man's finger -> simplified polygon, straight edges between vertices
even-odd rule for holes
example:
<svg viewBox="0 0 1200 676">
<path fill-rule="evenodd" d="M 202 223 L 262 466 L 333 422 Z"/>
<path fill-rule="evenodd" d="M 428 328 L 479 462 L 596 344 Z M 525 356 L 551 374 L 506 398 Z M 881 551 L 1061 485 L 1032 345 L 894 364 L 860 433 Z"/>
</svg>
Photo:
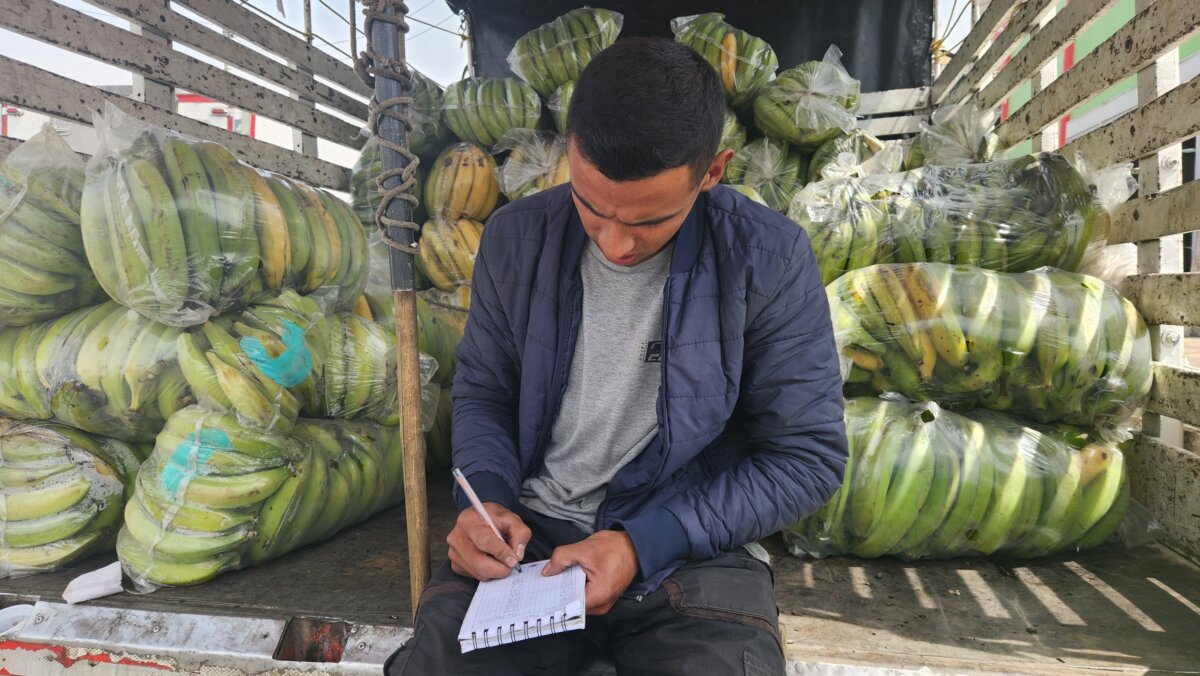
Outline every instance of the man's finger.
<svg viewBox="0 0 1200 676">
<path fill-rule="evenodd" d="M 578 563 L 578 553 L 574 545 L 559 546 L 554 550 L 547 564 L 542 570 L 542 575 L 547 576 L 555 575 L 560 573 L 568 567 Z"/>
<path fill-rule="evenodd" d="M 523 559 L 525 547 L 532 537 L 532 532 L 519 516 L 512 512 L 507 512 L 495 518 L 498 528 L 507 535 L 508 543 L 519 560 Z"/>
<path fill-rule="evenodd" d="M 519 561 L 513 550 L 505 542 L 501 540 L 491 528 L 485 524 L 480 524 L 470 529 L 467 534 L 475 547 L 510 568 L 514 567 Z"/>
<path fill-rule="evenodd" d="M 510 572 L 510 568 L 488 555 L 476 549 L 469 544 L 466 549 L 451 547 L 450 556 L 453 568 L 455 564 L 462 572 L 455 570 L 460 574 L 482 581 L 507 577 Z"/>
</svg>

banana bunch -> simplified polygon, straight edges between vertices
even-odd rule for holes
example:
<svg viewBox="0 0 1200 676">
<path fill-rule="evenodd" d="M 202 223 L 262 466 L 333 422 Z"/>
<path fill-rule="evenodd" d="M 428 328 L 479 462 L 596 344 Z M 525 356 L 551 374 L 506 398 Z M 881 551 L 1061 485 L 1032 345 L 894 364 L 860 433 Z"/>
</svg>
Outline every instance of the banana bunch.
<svg viewBox="0 0 1200 676">
<path fill-rule="evenodd" d="M 390 426 L 399 425 L 398 396 L 394 338 L 388 330 L 370 319 L 351 313 L 340 313 L 330 318 L 326 358 L 323 371 L 325 411 L 323 416 L 351 420 L 367 420 Z"/>
<path fill-rule="evenodd" d="M 427 277 L 435 287 L 447 291 L 453 291 L 457 286 L 470 284 L 484 226 L 480 222 L 464 218 L 456 221 L 437 219 L 427 222 L 422 229 L 418 258 Z"/>
<path fill-rule="evenodd" d="M 510 68 L 543 97 L 549 98 L 560 86 L 576 80 L 594 56 L 615 42 L 623 26 L 623 15 L 604 9 L 585 7 L 573 10 L 529 32 L 517 40 L 507 59 Z"/>
<path fill-rule="evenodd" d="M 60 315 L 64 312 L 103 301 L 105 297 L 87 262 L 80 233 L 80 203 L 84 180 L 83 165 L 76 155 L 52 129 L 47 127 L 12 152 L 0 167 L 0 326 L 19 326 Z"/>
<path fill-rule="evenodd" d="M 497 178 L 495 161 L 482 147 L 468 143 L 459 143 L 446 148 L 433 163 L 424 187 L 425 204 L 430 217 L 456 220 L 465 218 L 482 222 L 494 211 L 500 196 L 500 186 Z"/>
<path fill-rule="evenodd" d="M 820 145 L 813 154 L 809 162 L 808 183 L 815 183 L 828 177 L 823 172 L 828 166 L 842 164 L 843 156 L 848 155 L 852 165 L 860 165 L 880 152 L 884 146 L 883 142 L 864 131 L 856 129 L 847 134 L 839 136 Z"/>
<path fill-rule="evenodd" d="M 231 412 L 246 425 L 262 429 L 290 430 L 301 410 L 319 410 L 321 406 L 321 367 L 326 357 L 324 338 L 328 326 L 323 313 L 314 301 L 290 293 L 270 301 L 250 307 L 239 315 L 225 315 L 180 333 L 176 345 L 180 367 L 198 403 L 214 410 Z"/>
<path fill-rule="evenodd" d="M 76 310 L 54 320 L 0 330 L 0 414 L 23 420 L 55 420 L 95 434 L 136 442 L 151 441 L 168 416 L 191 403 L 193 398 L 177 362 L 174 346 L 179 329 L 148 320 L 137 313 L 111 301 L 104 304 Z"/>
<path fill-rule="evenodd" d="M 755 189 L 765 200 L 768 206 L 777 211 L 787 211 L 794 196 L 804 186 L 807 173 L 807 161 L 798 151 L 784 143 L 780 143 L 767 138 L 762 138 L 751 142 L 735 153 L 728 165 L 723 179 L 726 183 L 745 185 Z"/>
<path fill-rule="evenodd" d="M 409 121 L 412 128 L 406 133 L 406 139 L 411 152 L 421 158 L 431 158 L 453 139 L 442 117 L 443 89 L 439 84 L 414 69 L 410 69 L 413 85 L 410 95 L 415 101 L 409 107 Z"/>
<path fill-rule="evenodd" d="M 1132 304 L 1111 287 L 1093 277 L 1050 269 L 1018 274 L 931 263 L 900 265 L 878 265 L 848 273 L 826 288 L 840 353 L 848 360 L 847 388 L 875 392 L 895 391 L 914 399 L 931 400 L 956 408 L 980 407 L 1017 413 L 1037 422 L 1063 421 L 1103 431 L 1123 429 L 1146 400 L 1152 380 L 1150 346 L 1146 325 Z"/>
<path fill-rule="evenodd" d="M 518 129 L 509 132 L 496 146 L 495 153 L 508 151 L 507 158 L 497 171 L 497 178 L 500 190 L 508 200 L 515 200 L 570 181 L 566 139 L 552 133 Z"/>
<path fill-rule="evenodd" d="M 84 188 L 81 209 L 83 244 L 102 287 L 116 300 L 161 323 L 184 326 L 202 323 L 212 316 L 293 285 L 305 294 L 325 285 L 337 285 L 344 301 L 358 298 L 367 277 L 359 262 L 365 254 L 365 234 L 348 206 L 327 193 L 278 176 L 261 174 L 238 160 L 222 146 L 209 142 L 194 142 L 146 128 L 120 149 L 93 157 Z"/>
<path fill-rule="evenodd" d="M 376 229 L 376 214 L 382 202 L 382 192 L 379 187 L 378 180 L 382 173 L 382 161 L 380 147 L 373 136 L 364 146 L 358 160 L 352 169 L 350 183 L 352 208 L 363 228 L 369 231 Z M 417 200 L 412 212 L 412 221 L 419 224 L 428 218 L 422 197 L 423 193 L 422 188 L 427 179 L 428 170 L 424 162 L 420 162 L 414 175 L 415 183 L 410 189 L 410 194 Z"/>
<path fill-rule="evenodd" d="M 726 107 L 719 149 L 730 149 L 736 152 L 741 150 L 745 146 L 747 133 L 745 128 L 739 120 L 735 112 L 731 108 Z"/>
<path fill-rule="evenodd" d="M 402 455 L 395 430 L 368 424 L 301 419 L 289 435 L 244 426 L 236 416 L 190 406 L 168 420 L 138 478 L 117 543 L 117 553 L 127 573 L 143 588 L 200 584 L 225 570 L 251 566 L 328 537 L 347 526 L 401 500 Z"/>
<path fill-rule="evenodd" d="M 755 202 L 767 206 L 766 202 L 756 189 L 750 186 L 739 184 L 729 185 L 730 189 L 734 190 Z"/>
<path fill-rule="evenodd" d="M 0 418 L 0 577 L 16 576 L 51 570 L 69 562 L 113 546 L 122 511 L 138 470 L 140 459 L 129 445 L 109 439 L 95 437 L 66 426 L 53 424 L 29 424 Z"/>
<path fill-rule="evenodd" d="M 774 76 L 778 66 L 778 59 L 772 47 L 761 39 L 734 27 L 724 21 L 724 13 L 707 13 L 699 15 L 673 19 L 671 27 L 677 41 L 695 50 L 717 71 L 729 102 L 735 109 L 744 110 L 750 106 L 763 88 Z"/>
<path fill-rule="evenodd" d="M 1039 155 L 980 165 L 927 167 L 909 172 L 830 179 L 811 184 L 795 196 L 787 215 L 808 232 L 827 284 L 848 271 L 874 264 L 934 262 L 976 266 L 1004 272 L 1021 272 L 1047 266 L 1076 271 L 1086 258 L 1104 248 L 1110 217 L 1083 176 L 1063 158 L 1055 155 Z"/>
<path fill-rule="evenodd" d="M 905 168 L 912 169 L 926 165 L 964 165 L 990 162 L 999 149 L 999 137 L 990 131 L 979 110 L 972 104 L 941 106 L 931 114 L 931 123 L 922 123 L 920 132 L 914 139 Z"/>
<path fill-rule="evenodd" d="M 566 136 L 567 132 L 567 118 L 569 110 L 570 101 L 573 95 L 575 87 L 575 81 L 570 81 L 557 88 L 552 96 L 548 99 L 547 107 L 552 116 L 559 134 Z"/>
<path fill-rule="evenodd" d="M 442 111 L 445 122 L 459 139 L 486 147 L 491 147 L 507 132 L 516 128 L 536 129 L 542 114 L 542 104 L 537 92 L 528 84 L 512 78 L 469 78 L 450 84 L 443 97 Z"/>
<path fill-rule="evenodd" d="M 964 416 L 927 404 L 856 398 L 847 400 L 845 415 L 850 453 L 843 484 L 824 507 L 783 533 L 793 554 L 815 556 L 850 554 L 865 558 L 893 555 L 907 560 L 996 554 L 1025 558 L 1086 550 L 1101 544 L 1115 532 L 1127 509 L 1129 494 L 1123 453 L 1114 445 L 1096 441 L 1078 449 L 1063 440 L 1028 427 L 1012 417 L 985 411 Z"/>
<path fill-rule="evenodd" d="M 851 77 L 840 62 L 841 52 L 836 46 L 831 46 L 822 61 L 806 62 L 780 73 L 777 79 L 767 84 L 754 102 L 754 115 L 757 126 L 769 137 L 793 144 L 807 151 L 814 151 L 822 144 L 854 129 L 857 123 L 856 114 L 860 101 L 860 82 Z"/>
<path fill-rule="evenodd" d="M 466 295 L 465 302 L 469 305 L 469 287 L 462 286 L 453 295 L 435 290 L 422 291 L 417 296 L 416 303 L 418 330 L 418 351 L 433 358 L 438 366 L 431 379 L 433 383 L 448 389 L 452 383 L 456 367 L 456 350 L 465 330 L 467 310 L 463 305 L 464 300 L 461 296 Z M 394 330 L 394 308 L 391 293 L 368 293 L 367 297 L 373 320 L 389 331 L 389 340 L 395 340 L 391 336 Z"/>
</svg>

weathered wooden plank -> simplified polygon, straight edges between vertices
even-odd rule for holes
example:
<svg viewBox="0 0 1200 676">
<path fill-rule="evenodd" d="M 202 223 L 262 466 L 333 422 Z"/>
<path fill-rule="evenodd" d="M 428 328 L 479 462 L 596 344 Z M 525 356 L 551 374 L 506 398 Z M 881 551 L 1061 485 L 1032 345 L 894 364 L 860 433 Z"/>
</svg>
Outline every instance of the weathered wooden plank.
<svg viewBox="0 0 1200 676">
<path fill-rule="evenodd" d="M 1200 23 L 1200 3 L 1193 0 L 1159 0 L 1140 13 L 1103 43 L 1009 117 L 997 132 L 1003 145 L 1019 143 L 1082 103 L 1104 91 L 1109 87 L 1150 64 L 1162 53 L 1194 32 Z"/>
<path fill-rule="evenodd" d="M 1010 13 L 1014 6 L 1018 4 L 1018 0 L 993 0 L 972 28 L 952 59 L 938 76 L 932 85 L 931 100 L 934 104 L 940 104 L 949 90 L 965 72 L 977 66 L 980 53 L 995 30 Z"/>
<path fill-rule="evenodd" d="M 181 4 L 229 30 L 298 65 L 347 89 L 368 97 L 373 94 L 373 90 L 360 80 L 352 68 L 277 26 L 261 16 L 228 0 L 177 0 Z"/>
<path fill-rule="evenodd" d="M 1112 212 L 1108 243 L 1113 244 L 1150 240 L 1200 229 L 1200 181 L 1192 181 L 1162 193 L 1132 200 L 1121 205 Z"/>
<path fill-rule="evenodd" d="M 1126 279 L 1122 288 L 1124 294 L 1136 306 L 1148 325 L 1200 326 L 1200 273 L 1155 273 L 1130 276 Z"/>
<path fill-rule="evenodd" d="M 1158 362 L 1153 363 L 1154 378 L 1147 407 L 1148 411 L 1191 424 L 1200 424 L 1200 369 L 1171 365 Z"/>
<path fill-rule="evenodd" d="M 105 101 L 110 101 L 126 112 L 150 124 L 177 131 L 188 136 L 221 143 L 248 163 L 313 184 L 345 191 L 349 184 L 349 170 L 329 162 L 303 156 L 289 150 L 244 136 L 107 92 L 14 60 L 0 56 L 0 91 L 6 92 L 6 100 L 20 106 L 73 121 L 91 124 L 93 112 L 104 108 Z"/>
<path fill-rule="evenodd" d="M 887 137 L 910 134 L 914 134 L 920 131 L 920 124 L 928 118 L 922 115 L 909 116 L 883 117 L 859 121 L 859 127 L 868 133 L 878 137 Z"/>
<path fill-rule="evenodd" d="M 213 98 L 311 132 L 315 135 L 350 147 L 360 147 L 365 142 L 357 127 L 333 115 L 300 105 L 293 99 L 261 87 L 221 69 L 173 50 L 168 47 L 48 0 L 16 0 L 9 3 L 0 3 L 0 25 L 21 33 L 140 74 L 150 79 L 205 94 Z"/>
<path fill-rule="evenodd" d="M 1104 166 L 1147 156 L 1157 150 L 1200 133 L 1200 117 L 1195 113 L 1200 102 L 1200 77 L 1194 79 L 1160 96 L 1145 106 L 1127 114 L 1070 142 L 1059 152 L 1067 158 L 1081 154 L 1094 166 Z"/>
<path fill-rule="evenodd" d="M 147 5 L 145 0 L 87 0 L 92 4 L 108 9 L 114 13 L 162 32 L 172 39 L 186 44 L 200 51 L 310 99 L 314 99 L 364 121 L 368 115 L 368 107 L 365 103 L 323 83 L 315 81 L 310 73 L 286 66 L 179 13 Z"/>
<path fill-rule="evenodd" d="M 1072 0 L 1044 27 L 1033 36 L 1030 43 L 1013 56 L 992 82 L 983 88 L 975 98 L 979 109 L 989 109 L 1005 98 L 1046 64 L 1067 44 L 1096 20 L 1101 13 L 1114 4 L 1117 0 Z"/>
<path fill-rule="evenodd" d="M 919 87 L 917 88 L 889 90 L 877 92 L 865 93 L 861 97 L 858 115 L 873 115 L 911 112 L 924 109 L 929 106 L 929 87 Z"/>
<path fill-rule="evenodd" d="M 1038 18 L 1057 4 L 1055 0 L 1027 0 L 1013 12 L 1008 25 L 981 57 L 976 67 L 957 81 L 946 96 L 944 103 L 959 103 L 977 89 L 980 83 L 991 74 L 1005 56 L 1009 53 L 1022 37 L 1029 35 L 1035 28 Z"/>
<path fill-rule="evenodd" d="M 1168 534 L 1171 543 L 1192 559 L 1200 560 L 1200 469 L 1200 455 L 1167 443 L 1148 435 L 1139 435 L 1133 453 L 1129 454 L 1129 477 L 1132 497 L 1150 510 Z"/>
</svg>

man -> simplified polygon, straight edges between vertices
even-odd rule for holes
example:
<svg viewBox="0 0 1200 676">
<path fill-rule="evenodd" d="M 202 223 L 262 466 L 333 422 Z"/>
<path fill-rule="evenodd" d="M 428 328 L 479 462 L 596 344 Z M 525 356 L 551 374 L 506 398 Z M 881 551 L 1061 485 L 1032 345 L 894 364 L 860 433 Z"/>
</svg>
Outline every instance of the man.
<svg viewBox="0 0 1200 676">
<path fill-rule="evenodd" d="M 838 362 L 824 289 L 808 239 L 796 224 L 718 184 L 732 151 L 718 149 L 725 103 L 718 75 L 697 53 L 672 41 L 630 38 L 597 55 L 581 75 L 567 116 L 571 183 L 510 204 L 490 218 L 475 265 L 471 314 L 458 354 L 453 435 L 454 457 L 508 541 L 499 540 L 461 493 L 456 493 L 460 515 L 448 539 L 450 564 L 436 573 L 421 599 L 414 636 L 391 660 L 388 673 L 445 674 L 576 673 L 598 650 L 611 655 L 620 673 L 783 674 L 784 668 L 770 569 L 743 548 L 817 510 L 840 485 L 847 453 Z M 550 557 L 549 575 L 576 564 L 586 572 L 587 629 L 461 654 L 455 639 L 477 581 L 505 577 L 518 561 Z"/>
</svg>

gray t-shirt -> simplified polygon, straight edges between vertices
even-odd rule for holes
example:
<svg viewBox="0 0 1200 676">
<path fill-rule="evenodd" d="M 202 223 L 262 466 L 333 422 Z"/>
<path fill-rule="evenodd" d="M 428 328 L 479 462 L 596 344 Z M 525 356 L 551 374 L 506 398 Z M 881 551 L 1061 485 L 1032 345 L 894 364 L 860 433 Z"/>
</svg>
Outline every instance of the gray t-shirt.
<svg viewBox="0 0 1200 676">
<path fill-rule="evenodd" d="M 580 264 L 583 287 L 583 306 L 578 338 L 571 364 L 568 384 L 541 469 L 523 484 L 520 500 L 526 507 L 545 515 L 573 522 L 589 533 L 593 531 L 595 514 L 615 473 L 644 450 L 659 431 L 656 411 L 661 372 L 662 305 L 665 281 L 668 276 L 673 245 L 669 245 L 652 258 L 631 268 L 610 263 L 595 244 L 590 242 Z"/>
</svg>

